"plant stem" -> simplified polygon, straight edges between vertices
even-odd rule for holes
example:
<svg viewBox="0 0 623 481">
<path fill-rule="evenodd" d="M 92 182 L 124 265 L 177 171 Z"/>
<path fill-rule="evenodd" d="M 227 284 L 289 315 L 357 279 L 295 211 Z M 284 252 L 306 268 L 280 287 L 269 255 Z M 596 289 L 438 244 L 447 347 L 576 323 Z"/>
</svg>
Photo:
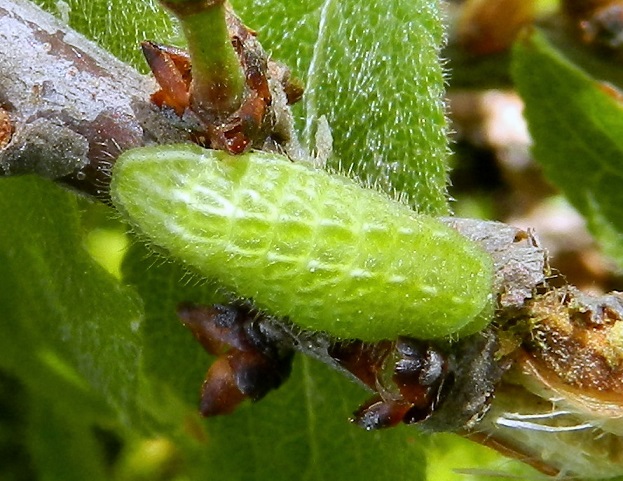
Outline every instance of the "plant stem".
<svg viewBox="0 0 623 481">
<path fill-rule="evenodd" d="M 219 117 L 224 117 L 238 109 L 242 102 L 245 86 L 245 76 L 238 57 L 231 42 L 226 22 L 226 9 L 224 0 L 163 0 L 162 4 L 170 10 L 179 20 L 188 43 L 192 66 L 191 103 L 195 110 Z"/>
</svg>

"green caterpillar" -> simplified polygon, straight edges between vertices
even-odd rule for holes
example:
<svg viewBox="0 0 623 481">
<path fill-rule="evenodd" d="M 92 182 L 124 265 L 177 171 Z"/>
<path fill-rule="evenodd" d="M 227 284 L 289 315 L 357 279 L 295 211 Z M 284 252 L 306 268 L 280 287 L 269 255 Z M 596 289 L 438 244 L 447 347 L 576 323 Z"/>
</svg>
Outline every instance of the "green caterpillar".
<svg viewBox="0 0 623 481">
<path fill-rule="evenodd" d="M 479 247 L 436 219 L 414 213 L 410 208 L 372 189 L 366 189 L 350 179 L 299 163 L 293 163 L 281 155 L 256 152 L 234 157 L 222 152 L 185 144 L 134 149 L 123 154 L 114 167 L 111 190 L 114 203 L 138 230 L 206 277 L 216 279 L 238 296 L 250 299 L 260 308 L 273 315 L 286 317 L 303 328 L 325 331 L 337 337 L 373 341 L 405 335 L 423 339 L 445 337 L 481 324 L 484 313 L 489 313 L 492 305 L 493 264 L 491 258 Z"/>
</svg>

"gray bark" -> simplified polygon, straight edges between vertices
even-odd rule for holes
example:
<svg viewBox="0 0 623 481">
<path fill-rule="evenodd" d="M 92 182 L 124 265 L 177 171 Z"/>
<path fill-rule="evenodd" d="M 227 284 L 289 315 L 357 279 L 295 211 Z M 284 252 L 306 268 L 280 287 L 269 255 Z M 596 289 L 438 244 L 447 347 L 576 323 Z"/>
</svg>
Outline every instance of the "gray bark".
<svg viewBox="0 0 623 481">
<path fill-rule="evenodd" d="M 151 144 L 178 142 L 186 139 L 186 133 L 169 120 L 166 115 L 152 105 L 149 96 L 157 87 L 152 78 L 144 76 L 26 0 L 0 0 L 0 113 L 8 116 L 10 131 L 0 129 L 0 158 L 0 174 L 7 175 L 34 173 L 54 179 L 60 179 L 83 192 L 106 198 L 111 165 L 123 150 Z"/>
</svg>

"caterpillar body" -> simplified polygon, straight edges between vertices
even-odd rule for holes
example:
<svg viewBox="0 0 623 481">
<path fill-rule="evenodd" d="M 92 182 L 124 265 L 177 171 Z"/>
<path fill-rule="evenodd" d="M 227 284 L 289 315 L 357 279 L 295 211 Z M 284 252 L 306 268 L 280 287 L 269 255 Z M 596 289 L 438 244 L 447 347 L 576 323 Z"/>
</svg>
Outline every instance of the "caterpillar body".
<svg viewBox="0 0 623 481">
<path fill-rule="evenodd" d="M 303 328 L 327 332 L 336 337 L 373 341 L 405 335 L 423 339 L 446 337 L 479 322 L 492 305 L 493 264 L 490 256 L 477 245 L 434 218 L 415 213 L 408 207 L 373 189 L 366 189 L 351 179 L 298 163 L 276 154 L 256 152 L 238 156 L 185 144 L 134 149 L 121 155 L 114 168 L 111 189 L 113 202 L 138 230 L 204 276 L 216 279 L 237 296 L 250 299 L 261 309 L 272 315 L 286 317 Z"/>
</svg>

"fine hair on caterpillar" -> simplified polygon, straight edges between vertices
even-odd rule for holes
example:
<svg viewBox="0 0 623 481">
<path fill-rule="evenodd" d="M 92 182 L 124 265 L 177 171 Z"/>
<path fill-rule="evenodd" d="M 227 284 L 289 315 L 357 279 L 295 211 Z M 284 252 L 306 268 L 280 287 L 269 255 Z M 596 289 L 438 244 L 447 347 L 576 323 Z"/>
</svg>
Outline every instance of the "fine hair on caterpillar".
<svg viewBox="0 0 623 481">
<path fill-rule="evenodd" d="M 208 150 L 192 145 L 174 145 L 132 150 L 119 156 L 110 188 L 113 201 L 137 231 L 206 277 L 213 278 L 238 297 L 253 299 L 256 305 L 270 314 L 286 318 L 306 329 L 324 331 L 343 339 L 353 338 L 369 341 L 394 338 L 401 335 L 419 338 L 441 338 L 467 331 L 474 332 L 486 325 L 492 316 L 494 271 L 492 258 L 479 246 L 439 220 L 419 214 L 374 189 L 366 189 L 344 176 L 334 175 L 275 154 L 257 152 L 233 157 L 223 152 Z"/>
</svg>

